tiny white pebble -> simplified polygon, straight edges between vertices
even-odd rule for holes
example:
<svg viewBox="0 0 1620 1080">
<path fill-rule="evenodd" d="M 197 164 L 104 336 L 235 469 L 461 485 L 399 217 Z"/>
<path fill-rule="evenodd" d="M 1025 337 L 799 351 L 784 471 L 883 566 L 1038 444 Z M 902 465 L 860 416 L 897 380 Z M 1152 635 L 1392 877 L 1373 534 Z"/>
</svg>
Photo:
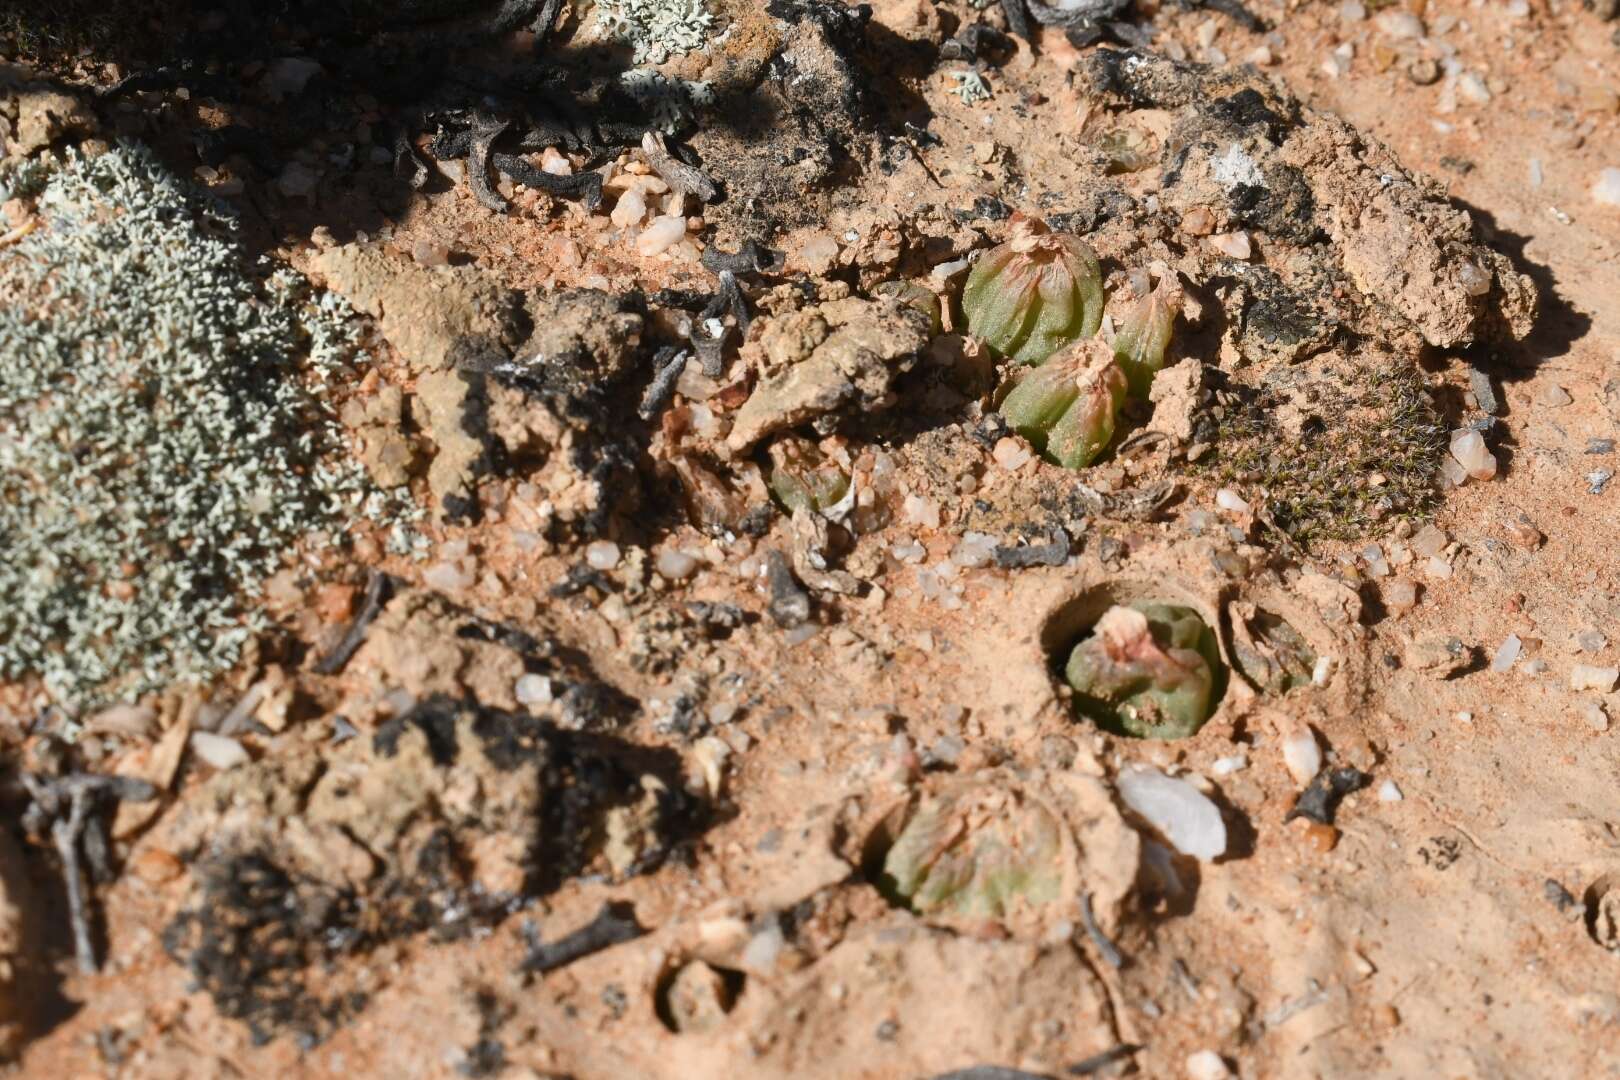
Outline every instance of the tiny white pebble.
<svg viewBox="0 0 1620 1080">
<path fill-rule="evenodd" d="M 1282 741 L 1284 762 L 1289 772 L 1299 786 L 1305 787 L 1321 769 L 1323 757 L 1321 749 L 1310 727 L 1302 726 L 1285 735 Z"/>
<path fill-rule="evenodd" d="M 514 685 L 514 695 L 519 702 L 526 705 L 540 705 L 549 704 L 553 699 L 552 682 L 548 677 L 530 672 L 520 677 Z"/>
<path fill-rule="evenodd" d="M 208 732 L 194 731 L 189 737 L 189 747 L 197 757 L 214 769 L 224 771 L 249 762 L 251 758 L 238 740 Z"/>
<path fill-rule="evenodd" d="M 1620 207 L 1620 168 L 1604 168 L 1599 174 L 1591 189 L 1592 199 L 1601 205 Z"/>
<path fill-rule="evenodd" d="M 588 544 L 585 549 L 585 560 L 591 568 L 599 570 L 610 570 L 617 566 L 620 560 L 621 554 L 619 546 L 611 541 L 599 540 Z"/>
<path fill-rule="evenodd" d="M 1211 772 L 1217 776 L 1226 776 L 1246 768 L 1248 763 L 1246 755 L 1242 754 L 1237 754 L 1217 759 L 1211 764 Z"/>
<path fill-rule="evenodd" d="M 1386 779 L 1380 786 L 1377 793 L 1378 801 L 1388 803 L 1399 802 L 1403 800 L 1404 796 L 1397 784 L 1392 779 Z"/>
<path fill-rule="evenodd" d="M 1188 1056 L 1185 1063 L 1185 1074 L 1188 1080 L 1230 1080 L 1232 1074 L 1225 1062 L 1216 1051 L 1206 1049 L 1194 1053 Z"/>
<path fill-rule="evenodd" d="M 1620 681 L 1620 668 L 1581 664 L 1575 664 L 1571 670 L 1569 686 L 1573 691 L 1595 690 L 1604 694 L 1613 690 L 1617 681 Z"/>
<path fill-rule="evenodd" d="M 1221 488 L 1216 492 L 1215 501 L 1218 507 L 1235 515 L 1243 516 L 1251 513 L 1251 505 L 1235 491 L 1228 488 Z"/>
<path fill-rule="evenodd" d="M 662 253 L 684 239 L 687 227 L 685 218 L 677 216 L 665 216 L 654 219 L 636 240 L 636 249 L 641 256 L 651 257 Z"/>
<path fill-rule="evenodd" d="M 674 548 L 662 548 L 655 557 L 654 570 L 668 581 L 683 581 L 695 574 L 699 560 L 690 553 Z"/>
</svg>

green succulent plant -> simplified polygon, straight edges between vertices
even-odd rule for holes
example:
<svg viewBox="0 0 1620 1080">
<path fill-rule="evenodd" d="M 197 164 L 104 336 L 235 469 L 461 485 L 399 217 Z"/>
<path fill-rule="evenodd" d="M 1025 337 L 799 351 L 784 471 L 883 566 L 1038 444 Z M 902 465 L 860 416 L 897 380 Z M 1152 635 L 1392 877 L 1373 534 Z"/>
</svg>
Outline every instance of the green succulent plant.
<svg viewBox="0 0 1620 1080">
<path fill-rule="evenodd" d="M 1154 375 L 1163 368 L 1175 318 L 1180 304 L 1180 292 L 1166 278 L 1154 289 L 1142 296 L 1125 316 L 1115 337 L 1114 348 L 1116 357 L 1127 379 L 1131 396 L 1144 400 L 1148 399 Z"/>
<path fill-rule="evenodd" d="M 1091 338 L 1074 343 L 1042 366 L 1024 371 L 998 409 L 1009 425 L 1051 460 L 1069 469 L 1082 468 L 1096 458 L 1113 438 L 1117 413 L 1126 395 L 1127 381 L 1112 351 L 1102 340 Z"/>
<path fill-rule="evenodd" d="M 829 458 L 813 443 L 805 439 L 789 437 L 776 441 L 769 450 L 772 466 L 768 481 L 769 489 L 790 515 L 801 509 L 814 512 L 826 511 L 840 502 L 848 492 L 851 478 L 836 462 Z"/>
<path fill-rule="evenodd" d="M 1192 736 L 1210 716 L 1223 682 L 1224 669 L 1212 631 L 1194 610 L 1181 606 L 1147 603 L 1109 608 L 1088 636 L 1074 647 L 1066 666 L 1066 679 L 1075 691 L 1077 709 L 1107 730 L 1136 737 L 1174 739 Z"/>
<path fill-rule="evenodd" d="M 1063 881 L 1063 827 L 1043 805 L 1007 790 L 986 784 L 925 796 L 885 855 L 880 881 L 887 892 L 920 914 L 1002 918 L 1022 903 L 1036 907 L 1060 898 Z"/>
<path fill-rule="evenodd" d="M 1072 342 L 1093 336 L 1100 327 L 1105 300 L 1098 257 L 1087 243 L 1072 234 L 1054 233 L 1036 219 L 1014 215 L 1011 238 L 982 256 L 971 270 L 962 295 L 962 308 L 967 331 L 983 340 L 996 354 L 1020 363 L 1038 365 Z"/>
</svg>

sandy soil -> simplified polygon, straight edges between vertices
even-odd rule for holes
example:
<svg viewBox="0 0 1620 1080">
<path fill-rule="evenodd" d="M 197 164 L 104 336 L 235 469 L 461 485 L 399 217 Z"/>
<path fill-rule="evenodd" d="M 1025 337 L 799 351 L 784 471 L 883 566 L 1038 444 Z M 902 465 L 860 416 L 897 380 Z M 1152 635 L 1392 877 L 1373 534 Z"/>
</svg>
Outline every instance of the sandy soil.
<svg viewBox="0 0 1620 1080">
<path fill-rule="evenodd" d="M 98 898 L 106 919 L 105 972 L 82 977 L 60 953 L 62 1010 L 25 1045 L 16 1067 L 25 1076 L 391 1075 L 923 1077 L 984 1065 L 1049 1076 L 1125 1043 L 1138 1048 L 1093 1075 L 1199 1076 L 1188 1057 L 1209 1049 L 1241 1077 L 1592 1077 L 1620 1071 L 1620 997 L 1608 917 L 1620 879 L 1614 686 L 1571 690 L 1575 665 L 1615 666 L 1620 643 L 1616 492 L 1591 474 L 1614 469 L 1620 413 L 1620 210 L 1590 197 L 1599 170 L 1620 165 L 1620 54 L 1611 23 L 1575 6 L 1431 3 L 1420 10 L 1427 37 L 1408 38 L 1397 6 L 1357 19 L 1330 5 L 1256 9 L 1276 29 L 1253 33 L 1201 9 L 1157 12 L 1161 50 L 1251 58 L 1309 107 L 1338 115 L 1438 182 L 1540 293 L 1533 332 L 1465 349 L 1388 335 L 1377 348 L 1420 363 L 1450 428 L 1477 417 L 1466 366 L 1487 369 L 1501 401 L 1497 477 L 1447 490 L 1431 518 L 1444 537 L 1385 522 L 1304 549 L 1214 502 L 1219 479 L 1173 460 L 1105 462 L 1081 477 L 1107 495 L 1176 474 L 1186 496 L 1164 513 L 1101 512 L 1070 562 L 1013 570 L 950 564 L 964 530 L 978 528 L 1058 470 L 1034 460 L 1011 469 L 959 419 L 847 445 L 863 477 L 880 448 L 897 471 L 875 489 L 894 520 L 863 532 L 839 565 L 868 584 L 854 597 L 832 580 L 812 589 L 820 616 L 796 633 L 770 619 L 764 552 L 793 549 L 795 522 L 779 517 L 761 537 L 714 538 L 665 508 L 684 487 L 670 451 L 605 572 L 614 585 L 550 594 L 582 560 L 582 532 L 529 545 L 531 481 L 561 521 L 601 502 L 554 455 L 522 476 L 472 482 L 497 509 L 478 524 L 428 523 L 434 554 L 419 562 L 369 549 L 307 561 L 270 600 L 292 635 L 324 653 L 342 632 L 368 565 L 396 575 L 401 597 L 447 592 L 439 623 L 384 622 L 338 677 L 287 666 L 301 697 L 283 726 L 245 737 L 258 769 L 280 760 L 385 770 L 360 748 L 399 708 L 388 692 L 446 693 L 521 713 L 514 687 L 533 657 L 454 635 L 480 617 L 556 642 L 586 668 L 554 677 L 613 686 L 638 703 L 610 737 L 669 755 L 643 774 L 713 806 L 701 825 L 662 826 L 616 809 L 631 854 L 584 866 L 514 913 L 469 921 L 458 933 L 381 933 L 370 947 L 309 962 L 289 992 L 325 1001 L 364 992 L 312 1040 L 273 1025 L 262 1045 L 162 944 L 175 915 L 219 901 L 201 886 L 207 852 L 239 842 L 213 770 L 189 758 L 155 820 L 129 829 L 125 872 Z M 934 145 L 835 188 L 774 240 L 790 266 L 860 287 L 964 253 L 946 210 L 1025 187 L 1031 214 L 1089 165 L 1074 152 L 1115 115 L 1074 76 L 1087 55 L 1053 34 L 986 70 L 992 99 L 964 104 L 946 68 L 898 77 L 933 113 Z M 1237 679 L 1197 736 L 1171 743 L 1108 736 L 1074 717 L 1053 659 L 1111 600 L 1172 599 L 1227 627 L 1236 601 L 1283 615 L 1334 667 L 1322 684 L 1276 698 Z M 990 817 L 1038 811 L 1062 822 L 1062 901 L 993 918 L 924 918 L 889 901 L 873 883 L 898 807 L 968 781 L 996 792 Z M 714 288 L 695 248 L 649 259 L 601 213 L 529 193 L 510 217 L 489 213 L 463 185 L 446 185 L 393 216 L 387 249 L 442 244 L 506 288 Z M 1109 791 L 1132 762 L 1200 779 L 1226 819 L 1228 853 L 1212 861 L 1159 858 Z M 283 258 L 331 284 L 331 252 L 357 239 L 340 219 L 361 187 L 324 202 L 263 200 Z M 1362 769 L 1371 782 L 1339 803 L 1333 827 L 1286 819 L 1301 787 L 1284 763 L 1283 741 L 1308 724 L 1333 765 Z M 606 901 L 628 901 L 646 934 L 549 971 L 523 970 L 534 947 L 590 923 Z M 467 876 L 498 893 L 514 828 L 487 808 L 467 818 L 485 840 Z M 901 41 L 937 33 L 932 3 L 878 3 L 873 31 Z M 380 378 L 427 400 L 433 364 L 415 364 L 385 327 Z M 694 600 L 767 614 L 717 635 L 685 613 Z M 165 742 L 112 741 L 104 770 L 138 771 Z M 1183 354 L 1223 364 L 1218 328 L 1184 326 Z M 1467 75 L 1421 86 L 1409 67 L 1454 53 Z M 433 806 L 456 806 L 455 780 L 422 765 Z M 697 556 L 683 581 L 652 572 L 659 551 Z M 328 744 L 337 712 L 366 735 L 345 750 Z M 213 693 L 226 701 L 266 676 L 256 667 Z M 1421 586 L 1411 611 L 1387 602 L 1396 581 Z M 1506 671 L 1490 663 L 1511 634 L 1524 655 Z M 650 847 L 666 857 L 645 874 L 627 872 Z M 664 424 L 665 449 L 700 437 Z M 51 879 L 44 852 L 28 859 L 40 887 Z M 554 447 L 569 420 L 529 436 Z M 1125 180 L 1151 195 L 1158 167 Z M 709 208 L 720 232 L 742 226 Z"/>
</svg>

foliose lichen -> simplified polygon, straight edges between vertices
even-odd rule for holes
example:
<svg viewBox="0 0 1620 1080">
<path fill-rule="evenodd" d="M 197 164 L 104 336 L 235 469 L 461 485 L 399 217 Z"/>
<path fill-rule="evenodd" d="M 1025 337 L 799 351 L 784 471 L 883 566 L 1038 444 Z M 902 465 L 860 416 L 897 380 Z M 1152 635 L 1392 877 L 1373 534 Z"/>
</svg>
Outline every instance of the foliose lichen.
<svg viewBox="0 0 1620 1080">
<path fill-rule="evenodd" d="M 661 64 L 673 56 L 690 52 L 703 44 L 714 24 L 714 19 L 704 0 L 596 0 L 597 21 L 613 36 L 632 46 L 634 63 Z"/>
<path fill-rule="evenodd" d="M 172 177 L 144 147 L 125 144 L 91 160 L 71 154 L 45 178 L 0 173 L 0 191 L 37 190 L 43 226 L 0 257 L 0 478 L 0 680 L 38 676 L 57 700 L 72 704 L 143 692 L 179 679 L 199 679 L 231 666 L 264 620 L 243 602 L 307 533 L 335 529 L 356 515 L 391 512 L 356 462 L 340 458 L 340 428 L 319 382 L 356 355 L 352 317 L 335 297 L 311 297 L 302 278 L 289 271 L 255 275 L 234 235 L 238 226 L 227 208 Z"/>
</svg>

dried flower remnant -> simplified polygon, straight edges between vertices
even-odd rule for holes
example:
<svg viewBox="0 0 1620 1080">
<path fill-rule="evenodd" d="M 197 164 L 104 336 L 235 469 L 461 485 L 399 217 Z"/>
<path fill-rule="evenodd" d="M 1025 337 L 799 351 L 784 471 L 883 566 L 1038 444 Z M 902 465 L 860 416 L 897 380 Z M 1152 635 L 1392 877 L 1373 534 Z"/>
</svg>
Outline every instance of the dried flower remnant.
<svg viewBox="0 0 1620 1080">
<path fill-rule="evenodd" d="M 1099 263 L 1093 249 L 1076 235 L 1050 232 L 1041 221 L 1015 214 L 1009 240 L 985 254 L 971 270 L 961 298 L 967 331 L 985 341 L 996 353 L 1021 363 L 1040 365 L 1065 345 L 1095 335 L 1102 321 L 1104 297 Z"/>
<path fill-rule="evenodd" d="M 1154 376 L 1164 365 L 1173 325 L 1181 300 L 1179 290 L 1166 278 L 1154 289 L 1141 297 L 1124 318 L 1114 342 L 1115 355 L 1126 377 L 1131 396 L 1144 400 L 1148 398 Z"/>
<path fill-rule="evenodd" d="M 1222 669 L 1213 633 L 1196 612 L 1181 606 L 1146 603 L 1111 607 L 1097 623 L 1091 635 L 1074 647 L 1066 666 L 1066 679 L 1076 692 L 1076 708 L 1106 729 L 1135 737 L 1175 739 L 1193 735 L 1209 717 L 1216 699 L 1217 676 Z"/>
<path fill-rule="evenodd" d="M 1127 392 L 1127 381 L 1108 344 L 1093 338 L 1078 342 L 1043 365 L 1025 372 L 998 409 L 1009 425 L 1056 463 L 1071 469 L 1082 468 L 1095 459 L 1113 438 L 1116 416 Z"/>
<path fill-rule="evenodd" d="M 1042 805 L 1013 791 L 986 783 L 926 796 L 885 855 L 881 880 L 884 890 L 920 914 L 990 918 L 1004 918 L 1022 905 L 1039 906 L 1059 898 L 1063 881 L 1063 830 L 1055 816 Z"/>
<path fill-rule="evenodd" d="M 814 512 L 826 512 L 845 498 L 850 486 L 850 477 L 838 464 L 824 455 L 818 447 L 806 440 L 795 438 L 785 438 L 772 445 L 769 451 L 772 463 L 768 484 L 772 493 L 790 514 L 803 510 Z"/>
</svg>

